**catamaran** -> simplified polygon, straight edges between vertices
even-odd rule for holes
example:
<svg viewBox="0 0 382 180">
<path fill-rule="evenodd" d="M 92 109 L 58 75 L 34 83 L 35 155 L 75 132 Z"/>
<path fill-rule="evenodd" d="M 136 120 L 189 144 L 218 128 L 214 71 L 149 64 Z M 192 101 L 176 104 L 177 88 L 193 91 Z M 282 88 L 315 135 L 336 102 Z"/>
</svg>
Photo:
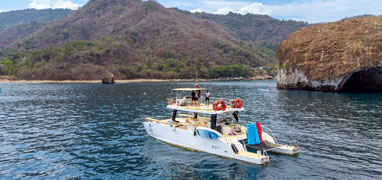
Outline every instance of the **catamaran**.
<svg viewBox="0 0 382 180">
<path fill-rule="evenodd" d="M 299 153 L 299 146 L 295 145 L 286 145 L 278 144 L 272 136 L 263 130 L 270 130 L 262 125 L 258 122 L 247 123 L 246 126 L 240 124 L 238 113 L 244 111 L 243 100 L 238 98 L 227 102 L 222 99 L 217 100 L 212 104 L 204 104 L 185 94 L 193 91 L 201 97 L 200 94 L 206 89 L 202 88 L 179 88 L 173 90 L 177 92 L 176 97 L 168 99 L 168 104 L 166 108 L 172 111 L 172 115 L 167 119 L 160 120 L 145 116 L 143 124 L 148 134 L 157 139 L 173 145 L 194 151 L 198 151 L 205 152 L 254 164 L 265 164 L 269 163 L 269 157 L 268 152 L 290 155 L 295 155 Z"/>
</svg>

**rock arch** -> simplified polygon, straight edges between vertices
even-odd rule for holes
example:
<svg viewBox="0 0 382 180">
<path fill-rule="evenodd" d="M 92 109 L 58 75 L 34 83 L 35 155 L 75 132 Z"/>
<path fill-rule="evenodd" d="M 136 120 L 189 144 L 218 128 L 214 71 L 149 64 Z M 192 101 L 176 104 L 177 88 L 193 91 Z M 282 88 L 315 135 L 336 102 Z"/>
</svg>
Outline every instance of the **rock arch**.
<svg viewBox="0 0 382 180">
<path fill-rule="evenodd" d="M 370 69 L 365 69 L 355 72 L 351 73 L 346 77 L 343 80 L 339 86 L 338 91 L 341 92 L 382 92 L 382 67 L 378 67 Z"/>
</svg>

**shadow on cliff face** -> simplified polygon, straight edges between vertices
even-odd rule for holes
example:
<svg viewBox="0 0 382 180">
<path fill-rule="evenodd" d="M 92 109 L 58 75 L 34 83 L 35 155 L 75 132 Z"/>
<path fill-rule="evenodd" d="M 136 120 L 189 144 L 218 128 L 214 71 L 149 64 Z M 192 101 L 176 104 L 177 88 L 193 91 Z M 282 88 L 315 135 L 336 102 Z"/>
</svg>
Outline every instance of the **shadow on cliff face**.
<svg viewBox="0 0 382 180">
<path fill-rule="evenodd" d="M 364 93 L 371 92 L 369 93 L 381 92 L 382 94 L 382 68 L 378 66 L 378 68 L 369 69 L 367 70 L 363 70 L 353 73 L 351 76 L 345 83 L 341 89 L 340 92 L 360 92 Z"/>
</svg>

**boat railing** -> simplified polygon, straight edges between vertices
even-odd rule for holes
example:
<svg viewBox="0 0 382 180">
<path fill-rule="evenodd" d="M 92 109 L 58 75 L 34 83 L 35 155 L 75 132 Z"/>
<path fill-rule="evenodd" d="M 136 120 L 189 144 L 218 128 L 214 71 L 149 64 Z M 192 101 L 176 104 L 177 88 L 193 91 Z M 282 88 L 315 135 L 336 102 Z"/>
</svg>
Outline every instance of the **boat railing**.
<svg viewBox="0 0 382 180">
<path fill-rule="evenodd" d="M 241 131 L 240 136 L 240 138 L 242 142 L 244 150 L 247 151 L 247 148 L 246 148 L 244 140 L 242 136 L 243 133 Z M 241 126 L 239 124 L 239 126 L 241 130 Z M 238 139 L 238 141 L 239 141 L 239 140 Z"/>
<path fill-rule="evenodd" d="M 216 101 L 220 100 L 224 100 L 226 104 L 227 105 L 231 105 L 232 101 L 234 101 L 234 99 L 230 99 L 218 97 L 211 97 L 210 100 L 210 104 L 212 104 Z"/>
<path fill-rule="evenodd" d="M 274 138 L 275 143 L 277 143 L 276 137 L 274 136 L 273 131 L 269 128 L 263 125 L 261 125 L 262 129 L 266 129 L 267 131 L 271 132 L 272 136 L 273 140 Z"/>
<path fill-rule="evenodd" d="M 240 129 L 241 133 L 240 131 L 240 141 L 237 137 L 236 135 L 236 137 L 238 142 L 240 142 L 241 139 L 243 147 L 243 148 L 246 152 L 247 150 L 247 149 L 245 145 L 245 143 L 243 137 L 243 131 L 242 133 L 243 127 L 242 129 L 241 124 L 236 121 L 235 125 L 238 125 Z M 233 118 L 233 116 L 231 113 L 229 114 L 232 120 L 233 122 L 235 118 L 234 116 Z"/>
<path fill-rule="evenodd" d="M 266 151 L 262 151 L 264 156 L 268 157 L 267 151 L 265 150 Z"/>
<path fill-rule="evenodd" d="M 243 132 L 239 135 L 241 135 L 242 144 L 243 144 L 245 150 L 247 151 L 247 149 L 245 145 L 244 139 L 242 137 Z M 246 130 L 244 133 L 247 134 Z M 241 126 L 240 124 L 240 127 L 242 130 Z"/>
<path fill-rule="evenodd" d="M 207 104 L 207 100 L 206 102 L 205 98 L 199 98 L 198 103 L 196 103 L 194 104 L 191 99 L 191 97 L 184 96 L 178 96 L 174 97 L 171 97 L 167 98 L 169 106 L 174 104 L 178 106 L 199 106 L 203 103 Z M 235 99 L 229 99 L 217 97 L 211 97 L 209 101 L 209 105 L 213 105 L 214 102 L 220 100 L 224 100 L 226 103 L 226 105 L 231 105 L 231 102 Z"/>
<path fill-rule="evenodd" d="M 264 150 L 262 151 L 265 152 L 272 151 L 276 149 L 279 149 L 281 145 L 278 145 L 278 146 Z"/>
<path fill-rule="evenodd" d="M 193 105 L 191 99 L 190 99 L 186 97 L 181 97 L 183 98 L 177 97 L 171 97 L 169 98 L 168 99 L 168 104 L 170 105 L 185 106 L 189 106 Z"/>
<path fill-rule="evenodd" d="M 296 141 L 288 141 L 287 145 L 291 146 L 298 147 L 298 145 Z"/>
</svg>

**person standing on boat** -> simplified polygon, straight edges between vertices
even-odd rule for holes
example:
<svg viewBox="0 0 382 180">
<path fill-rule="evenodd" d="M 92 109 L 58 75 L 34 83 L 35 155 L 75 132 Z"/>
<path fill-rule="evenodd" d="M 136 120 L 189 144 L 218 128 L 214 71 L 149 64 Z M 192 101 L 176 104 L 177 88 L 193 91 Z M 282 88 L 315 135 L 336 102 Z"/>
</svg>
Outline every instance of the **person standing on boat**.
<svg viewBox="0 0 382 180">
<path fill-rule="evenodd" d="M 192 99 L 191 105 L 194 105 L 194 102 L 195 104 L 197 99 L 196 98 L 196 93 L 197 92 L 193 91 L 191 93 L 191 101 Z"/>
<path fill-rule="evenodd" d="M 209 99 L 211 95 L 209 91 L 207 89 L 206 91 L 205 96 L 207 107 L 209 104 Z"/>
</svg>

